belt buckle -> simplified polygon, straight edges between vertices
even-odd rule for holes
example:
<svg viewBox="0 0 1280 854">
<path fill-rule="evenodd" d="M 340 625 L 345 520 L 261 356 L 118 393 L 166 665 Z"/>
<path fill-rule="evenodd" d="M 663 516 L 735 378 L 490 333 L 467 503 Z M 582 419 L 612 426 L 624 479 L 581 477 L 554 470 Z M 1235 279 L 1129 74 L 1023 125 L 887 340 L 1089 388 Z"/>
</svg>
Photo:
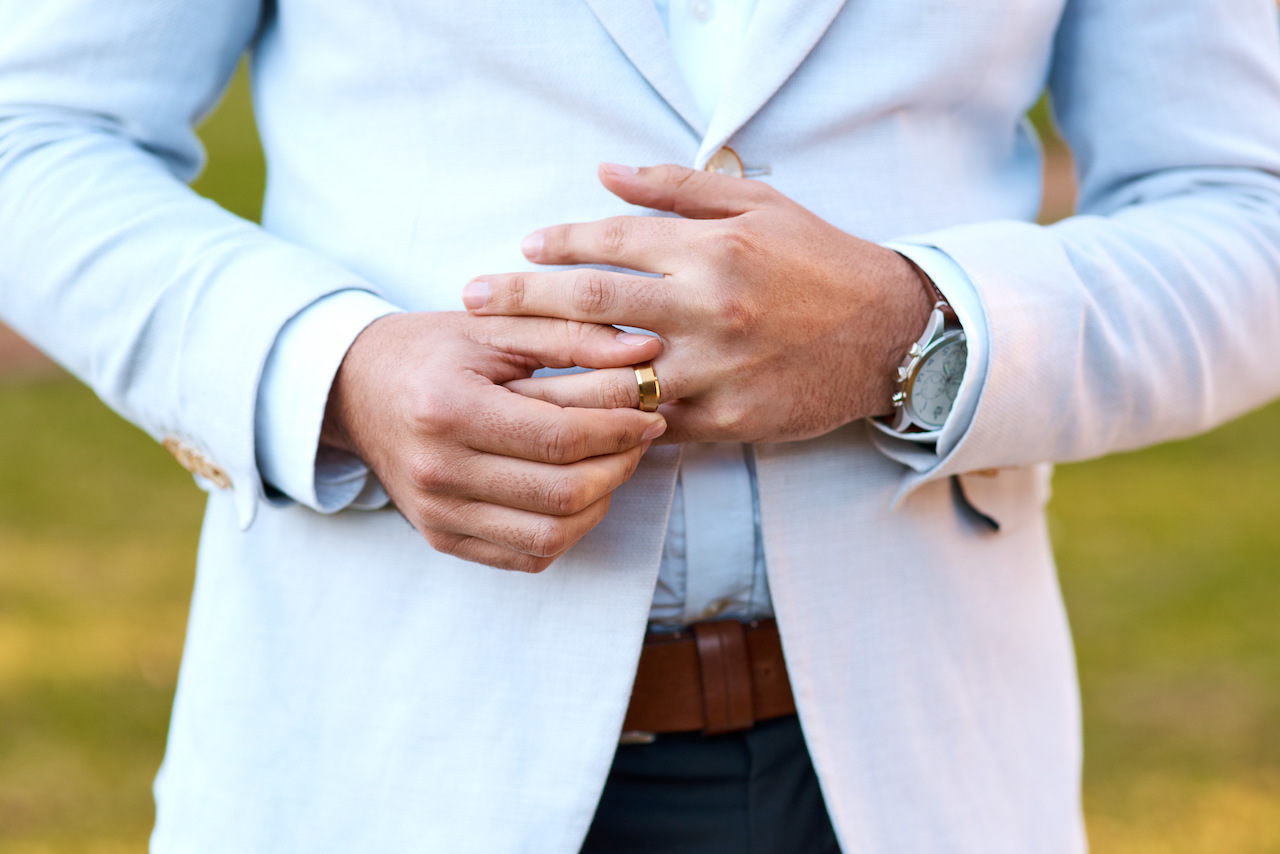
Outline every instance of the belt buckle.
<svg viewBox="0 0 1280 854">
<path fill-rule="evenodd" d="M 644 745 L 653 743 L 656 739 L 656 733 L 632 730 L 633 731 L 623 731 L 620 735 L 618 744 L 621 746 Z"/>
</svg>

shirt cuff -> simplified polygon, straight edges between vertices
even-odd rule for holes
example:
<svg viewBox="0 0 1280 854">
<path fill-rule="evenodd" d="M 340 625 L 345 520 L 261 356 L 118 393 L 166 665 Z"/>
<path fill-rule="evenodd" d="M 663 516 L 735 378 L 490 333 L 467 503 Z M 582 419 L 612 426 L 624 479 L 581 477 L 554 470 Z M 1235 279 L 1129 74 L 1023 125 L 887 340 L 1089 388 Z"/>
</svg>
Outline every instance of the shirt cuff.
<svg viewBox="0 0 1280 854">
<path fill-rule="evenodd" d="M 989 348 L 989 328 L 981 299 L 974 284 L 960 266 L 941 250 L 929 246 L 891 242 L 885 246 L 906 256 L 925 272 L 954 310 L 966 337 L 967 353 L 966 365 L 953 407 L 934 448 L 872 431 L 878 445 L 886 454 L 918 471 L 925 471 L 935 465 L 955 448 L 971 426 L 988 374 Z"/>
<path fill-rule="evenodd" d="M 386 503 L 386 496 L 368 468 L 354 455 L 318 445 L 330 387 L 344 356 L 358 334 L 377 318 L 400 311 L 395 306 L 367 291 L 351 289 L 333 293 L 314 302 L 290 319 L 278 334 L 268 356 L 258 389 L 255 416 L 256 461 L 263 480 L 269 486 L 267 500 L 277 504 L 292 500 L 325 514 L 352 506 L 370 509 Z"/>
</svg>

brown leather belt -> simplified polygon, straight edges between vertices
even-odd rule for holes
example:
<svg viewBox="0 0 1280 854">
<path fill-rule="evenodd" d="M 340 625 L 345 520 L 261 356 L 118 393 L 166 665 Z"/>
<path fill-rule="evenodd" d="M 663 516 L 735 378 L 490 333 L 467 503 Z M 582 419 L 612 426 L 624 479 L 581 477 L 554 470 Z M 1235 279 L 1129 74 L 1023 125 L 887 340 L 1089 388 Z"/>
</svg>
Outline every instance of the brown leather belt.
<svg viewBox="0 0 1280 854">
<path fill-rule="evenodd" d="M 623 729 L 622 743 L 647 743 L 653 734 L 698 731 L 711 735 L 749 729 L 756 722 L 795 713 L 795 705 L 785 665 L 776 620 L 763 620 L 744 624 L 732 619 L 694 624 L 690 630 L 646 636 Z"/>
</svg>

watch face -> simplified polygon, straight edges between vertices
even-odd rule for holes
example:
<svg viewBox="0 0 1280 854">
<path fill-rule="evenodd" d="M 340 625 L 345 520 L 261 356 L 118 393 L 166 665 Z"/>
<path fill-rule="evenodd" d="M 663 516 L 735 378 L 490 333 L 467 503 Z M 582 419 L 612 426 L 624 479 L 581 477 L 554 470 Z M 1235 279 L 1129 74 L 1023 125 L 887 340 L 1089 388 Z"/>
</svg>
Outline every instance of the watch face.
<svg viewBox="0 0 1280 854">
<path fill-rule="evenodd" d="M 967 346 L 962 332 L 954 331 L 946 334 L 930 345 L 921 356 L 918 367 L 907 391 L 907 399 L 911 414 L 915 421 L 928 429 L 937 429 L 942 427 L 954 404 L 967 359 Z"/>
</svg>

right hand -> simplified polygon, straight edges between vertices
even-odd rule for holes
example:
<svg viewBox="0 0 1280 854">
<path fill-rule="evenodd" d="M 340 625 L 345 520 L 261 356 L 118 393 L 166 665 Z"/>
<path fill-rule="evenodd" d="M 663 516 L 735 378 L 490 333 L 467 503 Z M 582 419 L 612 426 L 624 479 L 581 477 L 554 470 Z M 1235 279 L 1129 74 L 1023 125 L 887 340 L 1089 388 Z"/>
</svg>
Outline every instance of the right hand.
<svg viewBox="0 0 1280 854">
<path fill-rule="evenodd" d="M 539 367 L 621 367 L 653 359 L 662 347 L 657 338 L 619 334 L 614 327 L 546 318 L 470 316 L 459 311 L 388 315 L 367 326 L 349 348 L 332 385 L 320 442 L 356 454 L 372 469 L 401 513 L 439 551 L 494 567 L 540 573 L 605 517 L 612 492 L 632 475 L 647 445 L 666 429 L 662 416 L 628 408 L 598 409 L 564 408 L 507 390 L 502 383 L 528 377 Z"/>
</svg>

